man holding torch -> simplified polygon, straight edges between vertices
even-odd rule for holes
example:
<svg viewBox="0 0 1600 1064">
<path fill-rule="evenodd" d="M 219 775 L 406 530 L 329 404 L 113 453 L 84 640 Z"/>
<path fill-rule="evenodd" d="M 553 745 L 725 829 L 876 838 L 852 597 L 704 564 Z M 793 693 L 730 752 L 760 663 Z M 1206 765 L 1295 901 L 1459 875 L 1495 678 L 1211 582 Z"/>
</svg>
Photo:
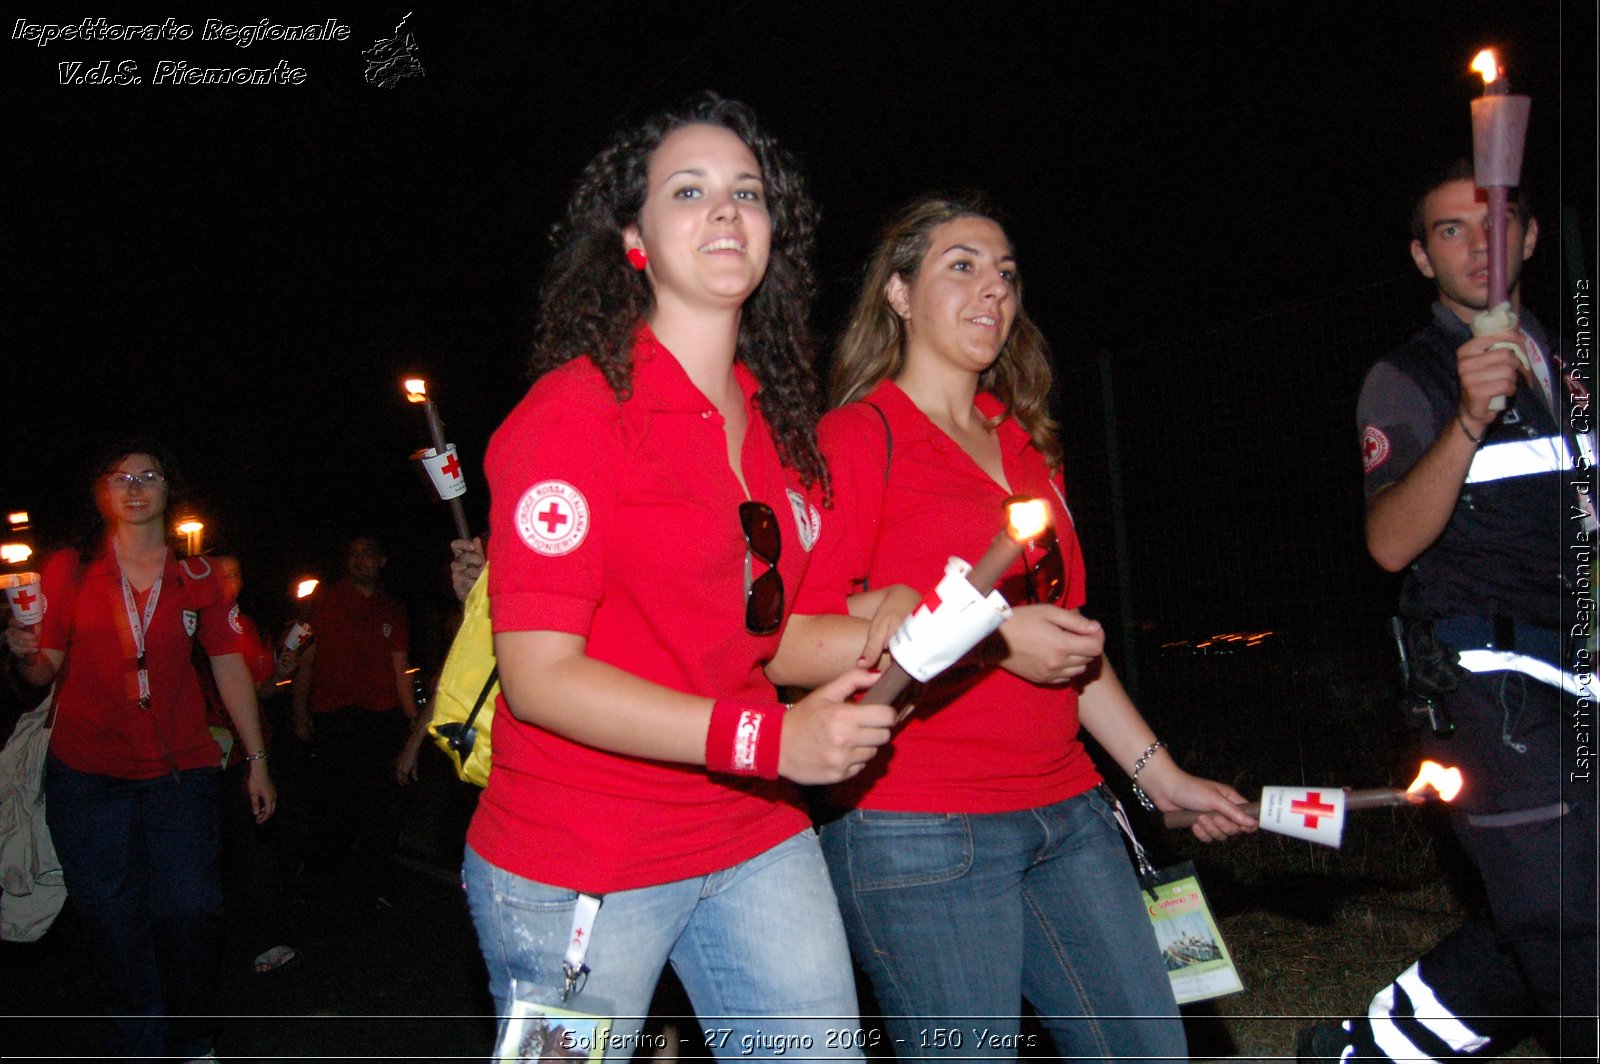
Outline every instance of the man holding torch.
<svg viewBox="0 0 1600 1064">
<path fill-rule="evenodd" d="M 1301 1032 L 1300 1059 L 1446 1059 L 1498 1052 L 1526 1033 L 1520 1018 L 1539 1013 L 1564 1016 L 1562 1056 L 1593 1057 L 1595 1047 L 1595 811 L 1591 782 L 1573 787 L 1562 754 L 1564 707 L 1578 696 L 1579 682 L 1562 621 L 1562 596 L 1572 594 L 1568 544 L 1591 533 L 1569 517 L 1574 456 L 1592 453 L 1592 442 L 1566 434 L 1568 393 L 1554 348 L 1537 320 L 1520 305 L 1520 271 L 1535 249 L 1539 229 L 1525 196 L 1504 214 L 1505 288 L 1515 325 L 1487 335 L 1474 335 L 1473 319 L 1490 309 L 1490 197 L 1477 185 L 1473 164 L 1462 158 L 1425 183 L 1413 206 L 1411 256 L 1438 293 L 1429 324 L 1370 371 L 1360 396 L 1359 417 L 1367 499 L 1366 538 L 1370 553 L 1385 570 L 1406 573 L 1400 605 L 1411 692 L 1426 713 L 1425 753 L 1461 767 L 1466 785 L 1454 805 L 1454 829 L 1484 880 L 1490 912 L 1470 919 L 1377 994 L 1366 1016 Z"/>
</svg>

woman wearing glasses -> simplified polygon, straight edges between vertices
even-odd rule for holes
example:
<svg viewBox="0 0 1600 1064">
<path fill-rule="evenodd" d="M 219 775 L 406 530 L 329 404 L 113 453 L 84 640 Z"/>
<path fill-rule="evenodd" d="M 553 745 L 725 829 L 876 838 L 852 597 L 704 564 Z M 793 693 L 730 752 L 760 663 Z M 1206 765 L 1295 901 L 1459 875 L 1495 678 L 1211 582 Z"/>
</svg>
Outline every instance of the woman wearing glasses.
<svg viewBox="0 0 1600 1064">
<path fill-rule="evenodd" d="M 1205 810 L 1194 831 L 1208 841 L 1254 827 L 1233 788 L 1184 773 L 1161 747 L 1103 658 L 1101 627 L 1082 615 L 1085 572 L 1062 492 L 1061 455 L 1048 405 L 1051 371 L 1046 343 L 1022 310 L 1017 259 L 1003 229 L 981 202 L 927 198 L 911 204 L 890 226 L 876 251 L 832 370 L 833 410 L 820 428 L 840 513 L 825 528 L 811 576 L 819 586 L 931 584 L 951 553 L 975 562 L 1002 524 L 1002 502 L 1015 493 L 1048 501 L 1055 527 L 999 585 L 1015 613 L 975 655 L 929 684 L 892 743 L 893 753 L 830 791 L 837 805 L 850 811 L 824 828 L 824 845 L 855 954 L 869 976 L 899 1056 L 962 1056 L 978 1052 L 972 1031 L 986 1029 L 1014 1051 L 1020 1000 L 1027 997 L 1065 1057 L 1123 1060 L 1184 1055 L 1182 1026 L 1125 848 L 1078 732 L 1081 724 L 1160 808 Z"/>
<path fill-rule="evenodd" d="M 815 440 L 816 395 L 806 325 L 814 212 L 793 166 L 743 105 L 706 95 L 617 136 L 585 169 L 569 204 L 543 291 L 532 388 L 493 437 L 485 465 L 492 492 L 488 577 L 503 700 L 495 725 L 493 770 L 469 831 L 463 878 L 501 1015 L 518 999 L 611 1019 L 610 1051 L 626 1056 L 664 964 L 671 960 L 717 1053 L 729 1055 L 856 1055 L 836 1032 L 857 1010 L 845 938 L 814 832 L 795 783 L 833 783 L 857 773 L 887 739 L 893 710 L 845 701 L 872 680 L 856 663 L 866 626 L 845 617 L 793 618 L 789 609 L 820 529 L 824 468 Z M 789 710 L 773 700 L 772 682 L 821 686 Z"/>
<path fill-rule="evenodd" d="M 146 440 L 114 447 L 96 468 L 93 490 L 99 521 L 80 549 L 62 550 L 48 557 L 41 578 L 47 609 L 36 630 L 10 623 L 6 639 L 22 678 L 35 685 L 55 684 L 55 717 L 45 774 L 46 818 L 73 904 L 85 930 L 107 1024 L 107 1050 L 112 1057 L 204 1057 L 212 1048 L 208 999 L 215 972 L 222 904 L 217 865 L 220 750 L 206 725 L 204 697 L 193 661 L 193 643 L 201 643 L 248 765 L 247 789 L 257 823 L 271 816 L 277 797 L 268 773 L 253 681 L 242 657 L 235 606 L 216 569 L 203 558 L 179 561 L 168 544 L 166 514 L 175 472 L 163 448 Z"/>
</svg>

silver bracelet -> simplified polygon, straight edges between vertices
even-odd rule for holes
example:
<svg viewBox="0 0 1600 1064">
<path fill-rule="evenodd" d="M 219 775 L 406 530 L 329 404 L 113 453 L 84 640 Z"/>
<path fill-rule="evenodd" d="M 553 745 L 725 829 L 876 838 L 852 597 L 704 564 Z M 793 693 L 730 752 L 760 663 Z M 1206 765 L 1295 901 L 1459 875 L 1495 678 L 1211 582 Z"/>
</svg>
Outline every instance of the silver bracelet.
<svg viewBox="0 0 1600 1064">
<path fill-rule="evenodd" d="M 1154 756 L 1158 750 L 1165 747 L 1164 741 L 1157 739 L 1146 748 L 1136 761 L 1133 767 L 1131 775 L 1132 790 L 1135 797 L 1146 811 L 1151 812 L 1157 811 L 1157 807 L 1144 790 L 1138 783 L 1138 775 L 1147 765 Z"/>
<path fill-rule="evenodd" d="M 254 754 L 247 755 L 242 759 L 245 763 L 259 760 L 267 760 L 269 755 L 265 750 Z"/>
</svg>

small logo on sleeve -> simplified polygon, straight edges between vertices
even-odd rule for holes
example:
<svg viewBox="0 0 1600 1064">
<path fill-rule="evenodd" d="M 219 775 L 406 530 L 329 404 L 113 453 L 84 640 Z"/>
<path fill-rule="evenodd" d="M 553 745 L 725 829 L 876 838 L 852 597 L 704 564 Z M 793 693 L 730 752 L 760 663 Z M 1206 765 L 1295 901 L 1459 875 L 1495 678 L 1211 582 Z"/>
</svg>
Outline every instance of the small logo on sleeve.
<svg viewBox="0 0 1600 1064">
<path fill-rule="evenodd" d="M 230 627 L 236 634 L 243 635 L 244 631 L 240 618 L 240 608 L 236 603 L 231 609 L 228 615 L 228 623 Z"/>
<path fill-rule="evenodd" d="M 571 552 L 583 542 L 590 528 L 590 508 L 583 494 L 570 484 L 557 480 L 548 480 L 534 485 L 523 494 L 516 508 L 515 523 L 519 536 L 530 549 L 547 556 L 560 556 Z"/>
<path fill-rule="evenodd" d="M 1387 435 L 1375 426 L 1368 425 L 1364 428 L 1362 436 L 1362 449 L 1364 470 L 1368 475 L 1382 465 L 1391 454 L 1391 447 Z"/>
</svg>

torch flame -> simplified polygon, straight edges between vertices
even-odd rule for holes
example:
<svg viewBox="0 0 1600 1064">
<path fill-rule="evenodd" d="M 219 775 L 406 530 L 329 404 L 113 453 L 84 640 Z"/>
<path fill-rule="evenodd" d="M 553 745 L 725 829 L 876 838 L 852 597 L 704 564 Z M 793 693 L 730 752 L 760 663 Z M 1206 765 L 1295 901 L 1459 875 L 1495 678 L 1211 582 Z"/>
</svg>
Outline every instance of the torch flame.
<svg viewBox="0 0 1600 1064">
<path fill-rule="evenodd" d="M 319 583 L 317 579 L 311 578 L 300 580 L 297 585 L 296 596 L 297 599 L 304 599 L 310 596 L 316 589 Z"/>
<path fill-rule="evenodd" d="M 1431 786 L 1442 800 L 1447 802 L 1455 799 L 1463 784 L 1462 775 L 1458 767 L 1447 768 L 1432 760 L 1424 760 L 1421 764 L 1417 777 L 1407 788 L 1407 794 L 1413 794 Z"/>
<path fill-rule="evenodd" d="M 1485 86 L 1494 83 L 1499 77 L 1499 69 L 1493 49 L 1486 48 L 1479 52 L 1472 62 L 1470 68 L 1481 75 Z"/>
<path fill-rule="evenodd" d="M 32 555 L 32 549 L 28 545 L 20 543 L 7 543 L 0 546 L 0 561 L 9 564 L 19 564 L 28 560 Z"/>
<path fill-rule="evenodd" d="M 1008 535 L 1019 543 L 1034 539 L 1042 533 L 1049 524 L 1049 510 L 1044 502 L 1025 496 L 1019 496 L 1007 502 Z"/>
<path fill-rule="evenodd" d="M 408 401 L 414 403 L 427 402 L 427 388 L 425 380 L 419 378 L 407 379 L 403 382 Z"/>
</svg>

